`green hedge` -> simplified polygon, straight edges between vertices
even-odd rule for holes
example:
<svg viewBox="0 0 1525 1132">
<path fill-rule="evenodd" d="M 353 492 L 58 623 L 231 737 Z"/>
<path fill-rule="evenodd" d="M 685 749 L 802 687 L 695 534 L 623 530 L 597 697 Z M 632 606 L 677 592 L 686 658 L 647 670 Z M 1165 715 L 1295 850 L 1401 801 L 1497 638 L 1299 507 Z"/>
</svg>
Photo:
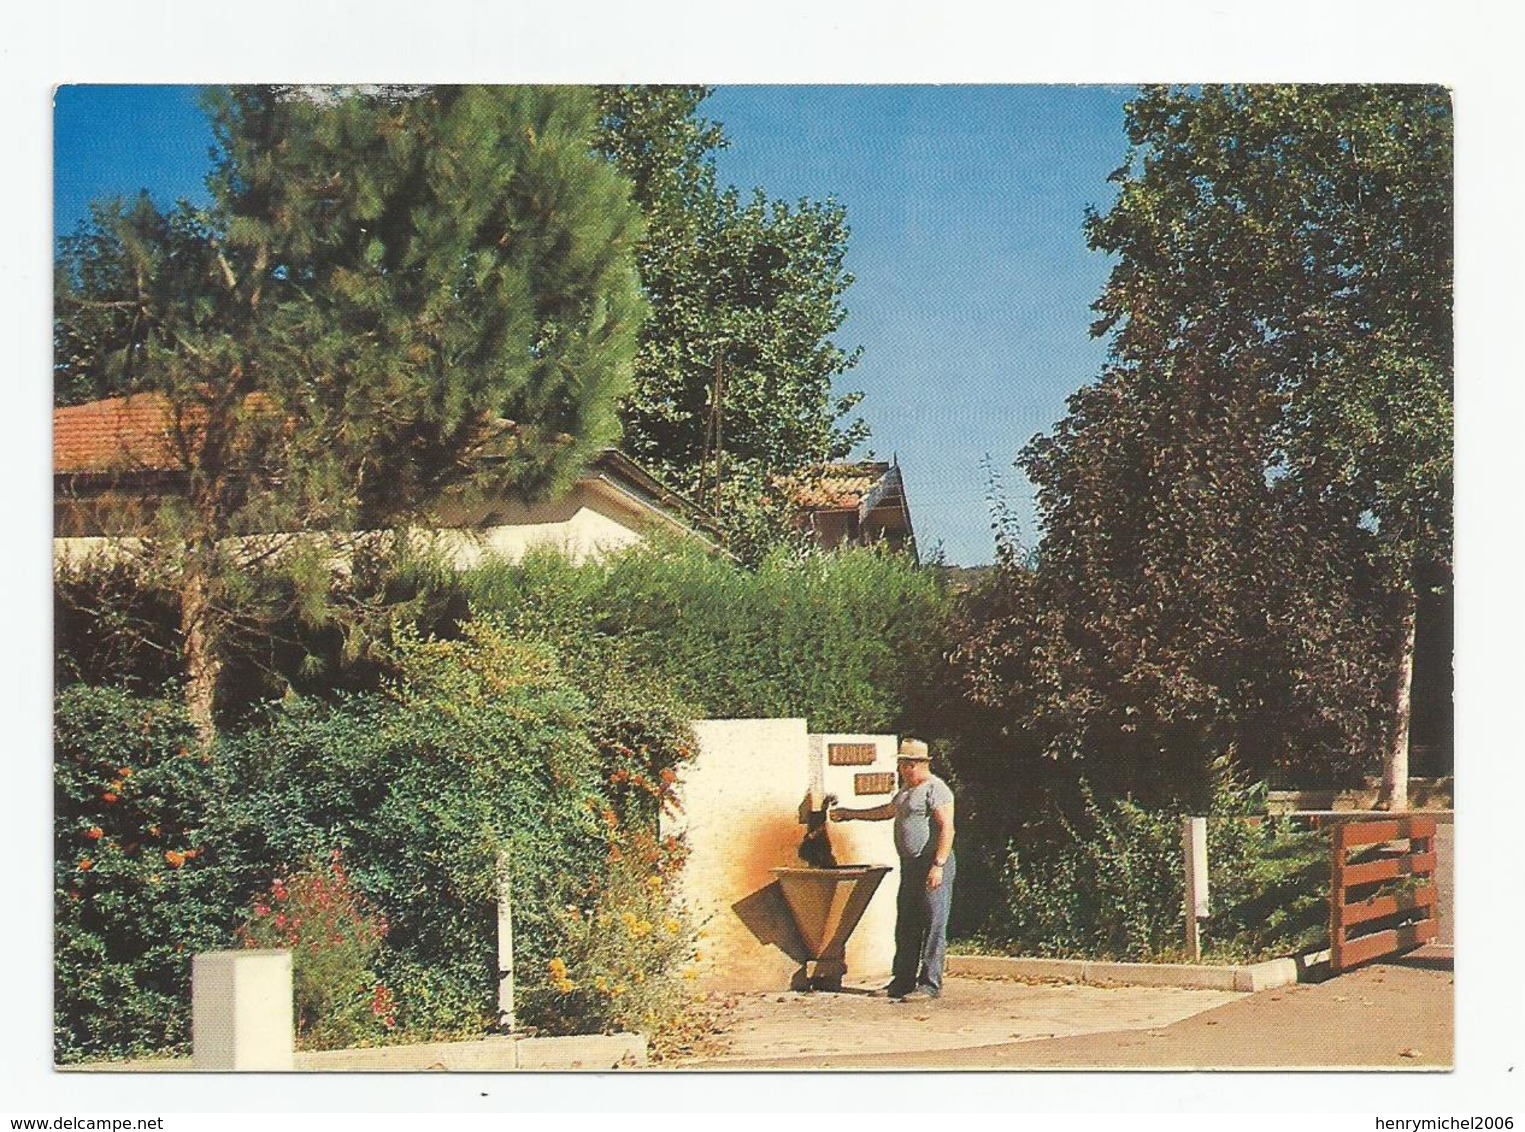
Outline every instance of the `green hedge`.
<svg viewBox="0 0 1525 1132">
<path fill-rule="evenodd" d="M 514 631 L 553 643 L 559 651 L 594 668 L 614 667 L 643 673 L 707 715 L 715 717 L 806 717 L 815 730 L 894 731 L 924 728 L 934 690 L 927 683 L 943 652 L 944 595 L 934 577 L 901 555 L 873 550 L 851 550 L 829 555 L 772 554 L 755 571 L 682 546 L 644 546 L 600 562 L 573 564 L 557 554 L 535 553 L 518 563 L 496 562 L 462 578 L 474 609 L 499 614 Z"/>
<path fill-rule="evenodd" d="M 342 846 L 356 885 L 386 916 L 392 928 L 380 973 L 397 996 L 399 1028 L 416 1032 L 481 1030 L 496 1001 L 496 862 L 501 851 L 510 860 L 519 960 L 533 971 L 551 957 L 552 913 L 570 887 L 591 883 L 607 853 L 607 831 L 598 816 L 606 807 L 585 698 L 562 677 L 548 652 L 497 641 L 485 650 L 474 643 L 417 643 L 405 664 L 410 677 L 398 694 L 349 697 L 336 707 L 311 703 L 273 713 L 268 726 L 229 743 L 230 773 L 242 786 L 228 834 L 246 880 L 269 882 L 260 872 L 271 862 L 298 862 Z"/>
</svg>

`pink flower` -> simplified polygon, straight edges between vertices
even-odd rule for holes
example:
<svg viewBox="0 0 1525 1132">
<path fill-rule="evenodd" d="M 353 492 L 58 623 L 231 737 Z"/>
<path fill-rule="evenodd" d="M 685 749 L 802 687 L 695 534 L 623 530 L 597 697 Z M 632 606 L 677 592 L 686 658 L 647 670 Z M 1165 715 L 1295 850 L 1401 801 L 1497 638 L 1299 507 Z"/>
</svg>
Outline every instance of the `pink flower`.
<svg viewBox="0 0 1525 1132">
<path fill-rule="evenodd" d="M 256 904 L 254 907 L 254 912 L 257 917 L 265 917 L 269 915 L 271 910 L 268 906 L 261 904 Z"/>
</svg>

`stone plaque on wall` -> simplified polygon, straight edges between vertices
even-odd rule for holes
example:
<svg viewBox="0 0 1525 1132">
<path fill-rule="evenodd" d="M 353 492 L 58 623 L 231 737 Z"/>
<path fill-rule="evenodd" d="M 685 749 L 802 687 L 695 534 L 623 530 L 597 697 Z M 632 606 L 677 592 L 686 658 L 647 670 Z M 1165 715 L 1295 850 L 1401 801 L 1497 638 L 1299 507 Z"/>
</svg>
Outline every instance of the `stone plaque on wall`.
<svg viewBox="0 0 1525 1132">
<path fill-rule="evenodd" d="M 894 793 L 895 776 L 892 772 L 859 774 L 854 776 L 854 792 L 858 795 L 880 795 Z"/>
<path fill-rule="evenodd" d="M 872 765 L 877 759 L 877 748 L 873 743 L 829 743 L 827 751 L 829 765 L 839 766 Z"/>
</svg>

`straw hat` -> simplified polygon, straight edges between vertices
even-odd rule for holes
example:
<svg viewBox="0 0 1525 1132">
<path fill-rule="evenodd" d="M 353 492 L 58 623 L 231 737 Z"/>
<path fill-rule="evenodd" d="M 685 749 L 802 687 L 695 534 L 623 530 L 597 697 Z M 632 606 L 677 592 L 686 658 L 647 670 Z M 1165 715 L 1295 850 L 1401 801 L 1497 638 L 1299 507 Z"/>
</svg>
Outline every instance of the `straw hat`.
<svg viewBox="0 0 1525 1132">
<path fill-rule="evenodd" d="M 899 746 L 898 759 L 907 760 L 930 760 L 930 755 L 927 743 L 917 739 L 906 738 L 902 740 Z"/>
</svg>

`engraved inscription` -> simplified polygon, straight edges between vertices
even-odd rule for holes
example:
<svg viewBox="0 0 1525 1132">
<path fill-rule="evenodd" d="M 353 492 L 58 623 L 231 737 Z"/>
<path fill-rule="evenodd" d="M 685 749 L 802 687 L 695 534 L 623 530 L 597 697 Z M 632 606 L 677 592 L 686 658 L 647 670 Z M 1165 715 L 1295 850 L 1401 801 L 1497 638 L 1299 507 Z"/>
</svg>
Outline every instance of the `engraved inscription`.
<svg viewBox="0 0 1525 1132">
<path fill-rule="evenodd" d="M 854 778 L 854 791 L 856 795 L 880 795 L 894 793 L 895 777 L 894 773 L 878 773 L 856 774 Z"/>
<path fill-rule="evenodd" d="M 876 761 L 877 753 L 875 744 L 830 743 L 827 750 L 828 764 L 837 766 L 871 765 Z"/>
</svg>

